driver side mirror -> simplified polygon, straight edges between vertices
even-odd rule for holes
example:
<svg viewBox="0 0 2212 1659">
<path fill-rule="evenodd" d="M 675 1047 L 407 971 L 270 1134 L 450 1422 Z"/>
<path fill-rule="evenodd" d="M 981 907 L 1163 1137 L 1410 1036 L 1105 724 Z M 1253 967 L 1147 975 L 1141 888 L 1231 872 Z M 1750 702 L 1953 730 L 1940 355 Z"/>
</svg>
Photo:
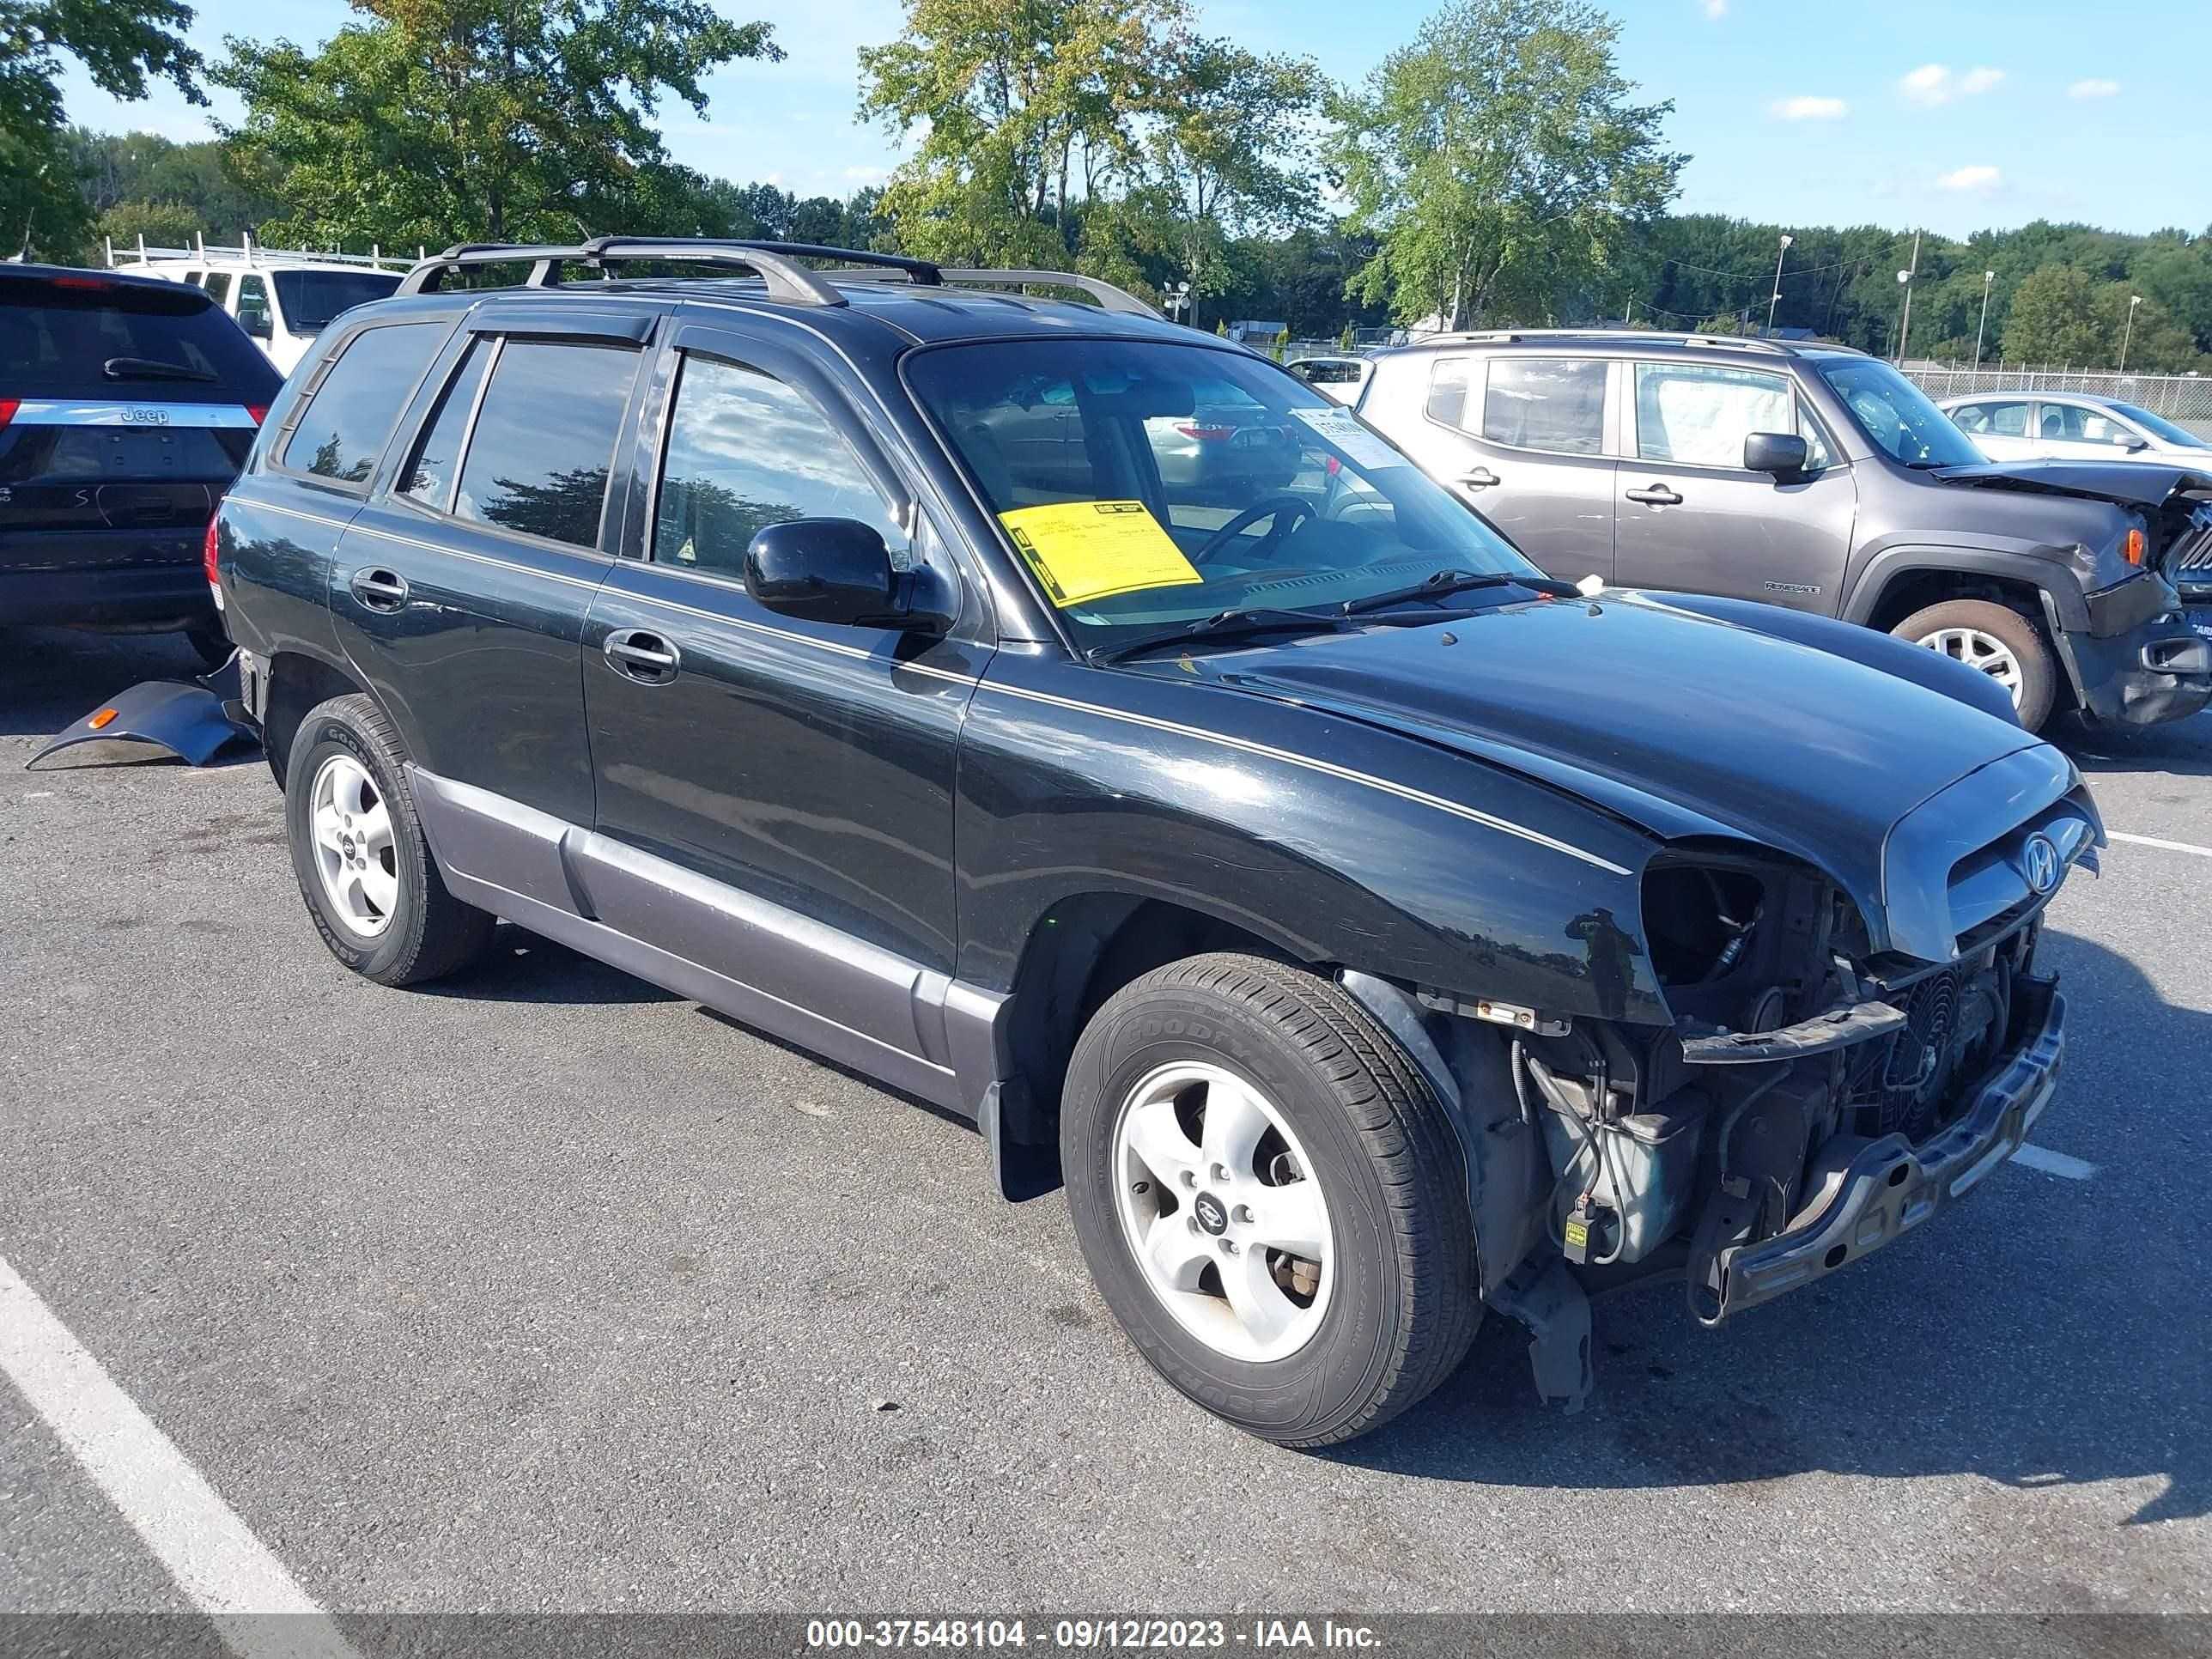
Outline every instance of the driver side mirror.
<svg viewBox="0 0 2212 1659">
<path fill-rule="evenodd" d="M 2122 439 L 2122 447 L 2125 453 L 2131 454 L 2139 453 L 2149 448 L 2148 441 L 2142 437 L 2130 434 Z"/>
<path fill-rule="evenodd" d="M 1743 465 L 1746 470 L 1770 474 L 1780 479 L 1804 473 L 1808 458 L 1808 444 L 1802 434 L 1764 432 L 1749 434 L 1745 440 Z"/>
<path fill-rule="evenodd" d="M 743 568 L 744 587 L 750 597 L 770 611 L 803 620 L 835 624 L 940 631 L 950 624 L 951 606 L 941 594 L 942 580 L 925 567 L 903 574 L 894 570 L 882 535 L 870 525 L 845 518 L 792 520 L 766 526 L 755 535 L 747 547 Z"/>
</svg>

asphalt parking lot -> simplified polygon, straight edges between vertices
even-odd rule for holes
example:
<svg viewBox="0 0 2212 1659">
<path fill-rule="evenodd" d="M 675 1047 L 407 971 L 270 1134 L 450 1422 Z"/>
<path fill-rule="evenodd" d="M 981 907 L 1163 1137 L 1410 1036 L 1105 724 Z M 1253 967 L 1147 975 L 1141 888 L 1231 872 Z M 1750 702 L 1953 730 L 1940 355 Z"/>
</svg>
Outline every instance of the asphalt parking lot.
<svg viewBox="0 0 2212 1659">
<path fill-rule="evenodd" d="M 1535 1406 L 1517 1328 L 1493 1319 L 1457 1377 L 1390 1430 L 1325 1456 L 1285 1452 L 1240 1436 L 1158 1383 L 1115 1330 L 1081 1269 L 1061 1196 L 1001 1204 L 973 1132 L 653 988 L 510 929 L 481 969 L 422 994 L 386 991 L 343 971 L 313 936 L 293 882 L 276 793 L 260 763 L 24 772 L 38 740 L 137 678 L 192 672 L 183 643 L 13 632 L 0 655 L 0 1255 L 316 1604 L 353 1610 L 1184 1608 L 2212 1611 L 2212 1304 L 2203 1179 L 2212 1145 L 2212 856 L 2125 840 L 2056 902 L 2046 949 L 2073 1006 L 2069 1082 L 2036 1135 L 2047 1166 L 2004 1168 L 1966 1206 L 1860 1267 L 1709 1334 L 1662 1289 L 1600 1308 L 1598 1395 L 1578 1418 Z M 185 1596 L 24 1395 L 0 1385 L 0 1610 L 186 1610 Z M 2212 714 L 2145 737 L 2069 742 L 2116 832 L 2212 846 Z"/>
</svg>

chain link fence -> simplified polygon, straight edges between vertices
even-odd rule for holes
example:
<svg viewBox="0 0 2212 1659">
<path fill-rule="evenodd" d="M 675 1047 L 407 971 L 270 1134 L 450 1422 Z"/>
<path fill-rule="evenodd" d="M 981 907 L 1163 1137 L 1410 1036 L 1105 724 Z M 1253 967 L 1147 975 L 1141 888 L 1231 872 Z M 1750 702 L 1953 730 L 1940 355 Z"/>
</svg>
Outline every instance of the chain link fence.
<svg viewBox="0 0 2212 1659">
<path fill-rule="evenodd" d="M 2041 366 L 2028 368 L 2002 364 L 1974 367 L 1917 361 L 1907 363 L 1905 373 L 1935 399 L 1985 392 L 2081 392 L 2113 398 L 2180 422 L 2200 426 L 2212 422 L 2212 378 L 2200 375 L 2154 375 Z"/>
</svg>

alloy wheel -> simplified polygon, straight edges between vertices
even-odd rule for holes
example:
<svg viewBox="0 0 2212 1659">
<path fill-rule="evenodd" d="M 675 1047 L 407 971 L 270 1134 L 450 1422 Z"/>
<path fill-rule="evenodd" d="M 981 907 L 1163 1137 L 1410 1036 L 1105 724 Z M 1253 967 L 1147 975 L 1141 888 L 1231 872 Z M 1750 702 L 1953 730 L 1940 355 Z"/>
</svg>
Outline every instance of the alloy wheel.
<svg viewBox="0 0 2212 1659">
<path fill-rule="evenodd" d="M 367 769 L 349 754 L 327 757 L 317 773 L 311 794 L 310 814 L 316 866 L 325 896 L 335 913 L 354 933 L 368 938 L 381 935 L 389 924 L 398 898 L 398 857 L 388 807 Z"/>
<path fill-rule="evenodd" d="M 1279 1361 L 1304 1346 L 1319 1328 L 1333 1289 L 1333 1236 L 1326 1199 L 1313 1165 L 1279 1110 L 1253 1085 L 1223 1066 L 1185 1060 L 1155 1069 L 1130 1090 L 1118 1114 L 1111 1141 L 1116 1209 L 1124 1237 L 1148 1286 L 1183 1328 L 1226 1357 L 1253 1362 Z"/>
<path fill-rule="evenodd" d="M 1996 637 L 1971 628 L 1954 627 L 1940 629 L 1922 637 L 1917 643 L 1982 672 L 2007 689 L 2016 708 L 2021 701 L 2023 677 L 2021 664 L 2012 650 Z"/>
</svg>

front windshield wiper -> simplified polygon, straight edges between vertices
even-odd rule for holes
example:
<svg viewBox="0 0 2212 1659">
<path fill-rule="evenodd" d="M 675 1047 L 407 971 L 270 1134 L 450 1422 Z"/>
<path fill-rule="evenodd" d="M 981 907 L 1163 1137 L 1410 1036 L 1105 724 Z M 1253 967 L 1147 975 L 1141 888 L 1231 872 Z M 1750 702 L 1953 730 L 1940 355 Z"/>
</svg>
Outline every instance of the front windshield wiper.
<svg viewBox="0 0 2212 1659">
<path fill-rule="evenodd" d="M 1146 635 L 1125 643 L 1109 645 L 1089 653 L 1092 661 L 1102 664 L 1121 661 L 1155 647 L 1184 645 L 1198 641 L 1225 641 L 1275 632 L 1334 632 L 1345 627 L 1342 618 L 1296 609 L 1231 609 L 1194 622 Z"/>
<path fill-rule="evenodd" d="M 103 366 L 103 375 L 111 380 L 161 379 L 205 382 L 214 381 L 218 378 L 214 373 L 188 365 L 133 356 L 116 356 L 106 360 Z"/>
<path fill-rule="evenodd" d="M 1343 616 L 1358 615 L 1416 600 L 1435 599 L 1479 589 L 1517 585 L 1556 597 L 1572 598 L 1580 591 L 1571 584 L 1544 577 L 1511 573 L 1474 573 L 1455 568 L 1436 571 L 1418 584 L 1348 600 L 1338 608 Z"/>
</svg>

